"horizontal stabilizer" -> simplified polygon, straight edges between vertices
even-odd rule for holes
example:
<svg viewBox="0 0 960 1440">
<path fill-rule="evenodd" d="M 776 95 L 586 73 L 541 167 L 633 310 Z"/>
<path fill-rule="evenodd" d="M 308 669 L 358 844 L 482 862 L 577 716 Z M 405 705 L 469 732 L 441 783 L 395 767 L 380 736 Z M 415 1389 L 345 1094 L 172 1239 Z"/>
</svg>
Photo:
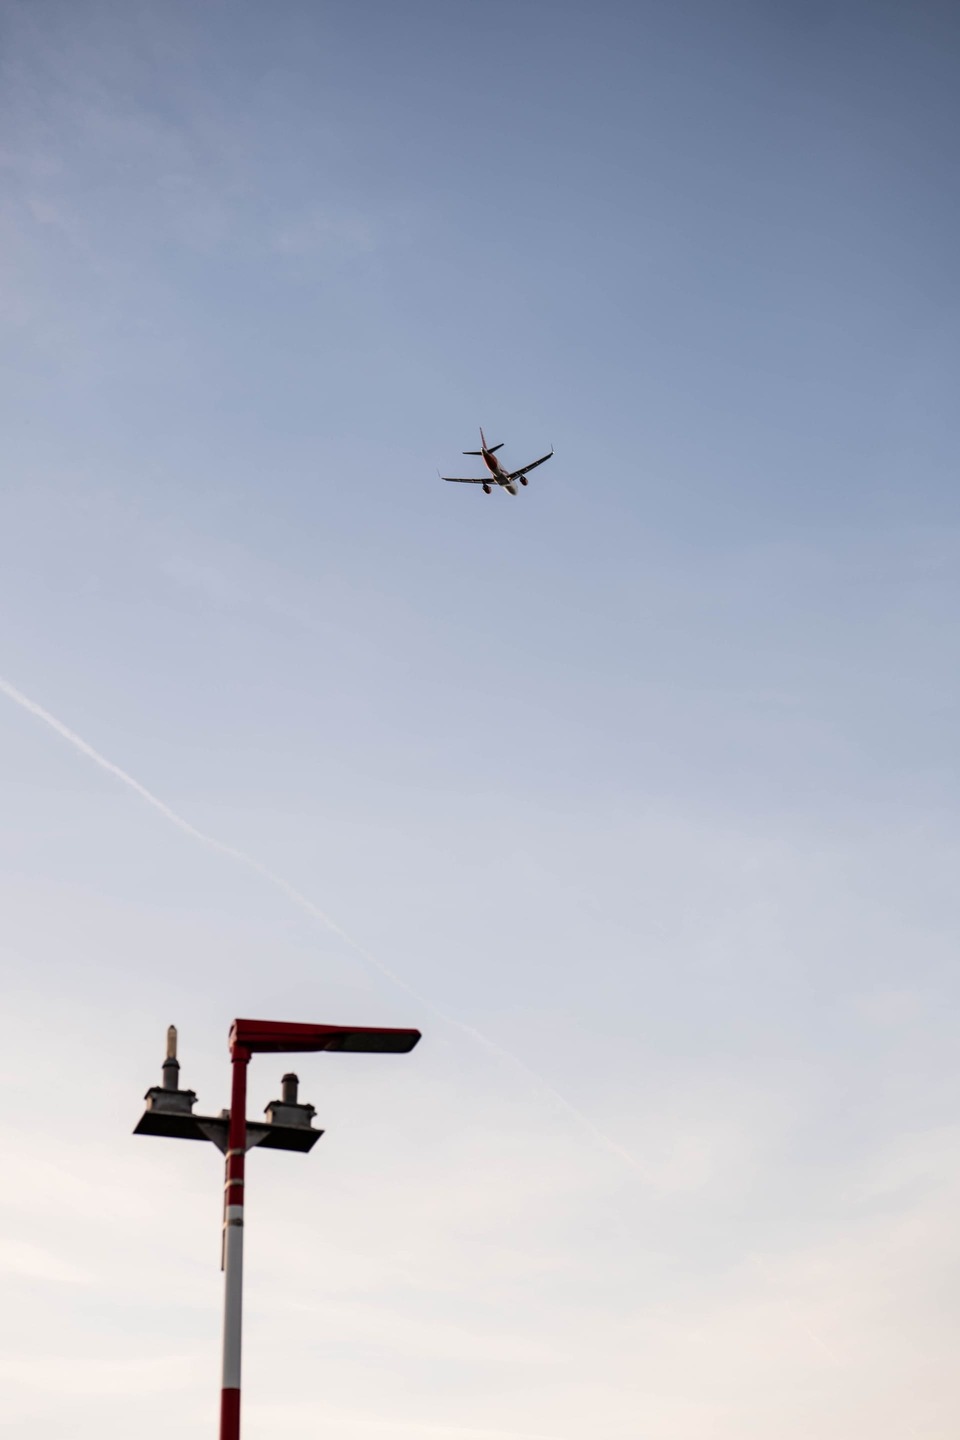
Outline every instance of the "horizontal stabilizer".
<svg viewBox="0 0 960 1440">
<path fill-rule="evenodd" d="M 502 443 L 492 446 L 488 446 L 486 453 L 493 453 L 503 448 L 503 441 Z M 481 451 L 468 451 L 466 452 L 461 452 L 465 455 L 474 456 L 480 456 L 485 452 Z"/>
</svg>

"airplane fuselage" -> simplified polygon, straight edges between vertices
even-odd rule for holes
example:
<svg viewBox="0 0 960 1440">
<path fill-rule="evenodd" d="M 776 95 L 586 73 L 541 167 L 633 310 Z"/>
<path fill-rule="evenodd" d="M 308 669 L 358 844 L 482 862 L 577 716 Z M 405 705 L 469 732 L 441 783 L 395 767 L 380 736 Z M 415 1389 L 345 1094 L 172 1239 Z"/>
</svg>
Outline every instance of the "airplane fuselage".
<svg viewBox="0 0 960 1440">
<path fill-rule="evenodd" d="M 494 479 L 500 484 L 507 484 L 509 480 L 509 476 L 504 470 L 496 455 L 495 455 L 485 449 L 481 453 L 483 462 Z"/>
<path fill-rule="evenodd" d="M 494 483 L 506 489 L 512 496 L 518 493 L 516 483 L 511 480 L 509 473 L 505 471 L 497 456 L 484 446 L 481 451 L 482 462 L 486 467 Z M 524 476 L 521 483 L 525 484 L 526 480 Z"/>
</svg>

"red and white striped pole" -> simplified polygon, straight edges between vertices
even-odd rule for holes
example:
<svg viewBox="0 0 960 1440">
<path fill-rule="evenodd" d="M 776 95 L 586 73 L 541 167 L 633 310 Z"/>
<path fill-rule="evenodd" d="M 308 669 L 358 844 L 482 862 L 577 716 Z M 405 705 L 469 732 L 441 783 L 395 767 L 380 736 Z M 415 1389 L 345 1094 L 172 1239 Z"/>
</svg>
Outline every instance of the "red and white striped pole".
<svg viewBox="0 0 960 1440">
<path fill-rule="evenodd" d="M 418 1030 L 380 1027 L 354 1027 L 236 1019 L 229 1034 L 232 1072 L 231 1103 L 224 1142 L 224 1121 L 222 1117 L 194 1116 L 195 1092 L 180 1089 L 175 1029 L 171 1026 L 162 1084 L 147 1091 L 147 1107 L 134 1133 L 212 1141 L 226 1150 L 222 1263 L 224 1274 L 224 1312 L 220 1440 L 240 1440 L 242 1306 L 245 1154 L 249 1143 L 267 1143 L 271 1148 L 307 1153 L 323 1133 L 312 1126 L 314 1106 L 297 1103 L 296 1076 L 284 1076 L 282 1101 L 274 1101 L 267 1110 L 267 1123 L 255 1123 L 249 1135 L 246 1117 L 247 1067 L 253 1053 L 283 1054 L 340 1051 L 364 1054 L 409 1053 L 421 1038 Z"/>
<path fill-rule="evenodd" d="M 240 1440 L 241 1357 L 245 1158 L 246 1148 L 246 1103 L 247 1069 L 251 1052 L 234 1042 L 231 1049 L 232 1069 L 232 1088 L 226 1159 L 223 1260 L 224 1278 L 224 1314 L 220 1440 Z"/>
</svg>

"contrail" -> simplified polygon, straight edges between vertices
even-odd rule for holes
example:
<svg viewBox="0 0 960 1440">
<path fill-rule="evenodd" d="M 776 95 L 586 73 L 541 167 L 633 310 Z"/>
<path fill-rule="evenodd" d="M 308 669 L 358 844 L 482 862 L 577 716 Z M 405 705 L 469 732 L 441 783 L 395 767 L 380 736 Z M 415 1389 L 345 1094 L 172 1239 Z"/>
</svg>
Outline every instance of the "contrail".
<svg viewBox="0 0 960 1440">
<path fill-rule="evenodd" d="M 623 1161 L 639 1174 L 645 1170 L 631 1153 L 603 1132 L 571 1102 L 523 1061 L 470 1025 L 458 1019 L 421 993 L 369 952 L 307 896 L 256 858 L 197 828 L 127 772 L 106 757 L 51 713 L 0 675 L 0 692 L 23 710 L 40 721 L 102 770 L 121 782 L 172 825 L 199 843 L 247 868 L 336 935 L 371 967 L 447 1024 L 458 1029 L 486 1049 L 519 1069 L 593 1137 L 600 1146 Z"/>
</svg>

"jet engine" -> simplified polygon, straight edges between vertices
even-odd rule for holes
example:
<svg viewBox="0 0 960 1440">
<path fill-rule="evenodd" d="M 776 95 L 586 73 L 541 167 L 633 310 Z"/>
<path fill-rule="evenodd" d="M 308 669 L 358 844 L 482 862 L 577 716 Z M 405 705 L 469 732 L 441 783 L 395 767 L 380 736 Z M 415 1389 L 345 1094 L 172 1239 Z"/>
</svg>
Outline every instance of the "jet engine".
<svg viewBox="0 0 960 1440">
<path fill-rule="evenodd" d="M 492 490 L 491 484 L 484 482 L 482 486 L 483 492 L 486 494 L 490 494 Z"/>
<path fill-rule="evenodd" d="M 525 476 L 520 476 L 520 482 L 522 486 L 526 487 L 528 484 L 528 478 Z"/>
</svg>

